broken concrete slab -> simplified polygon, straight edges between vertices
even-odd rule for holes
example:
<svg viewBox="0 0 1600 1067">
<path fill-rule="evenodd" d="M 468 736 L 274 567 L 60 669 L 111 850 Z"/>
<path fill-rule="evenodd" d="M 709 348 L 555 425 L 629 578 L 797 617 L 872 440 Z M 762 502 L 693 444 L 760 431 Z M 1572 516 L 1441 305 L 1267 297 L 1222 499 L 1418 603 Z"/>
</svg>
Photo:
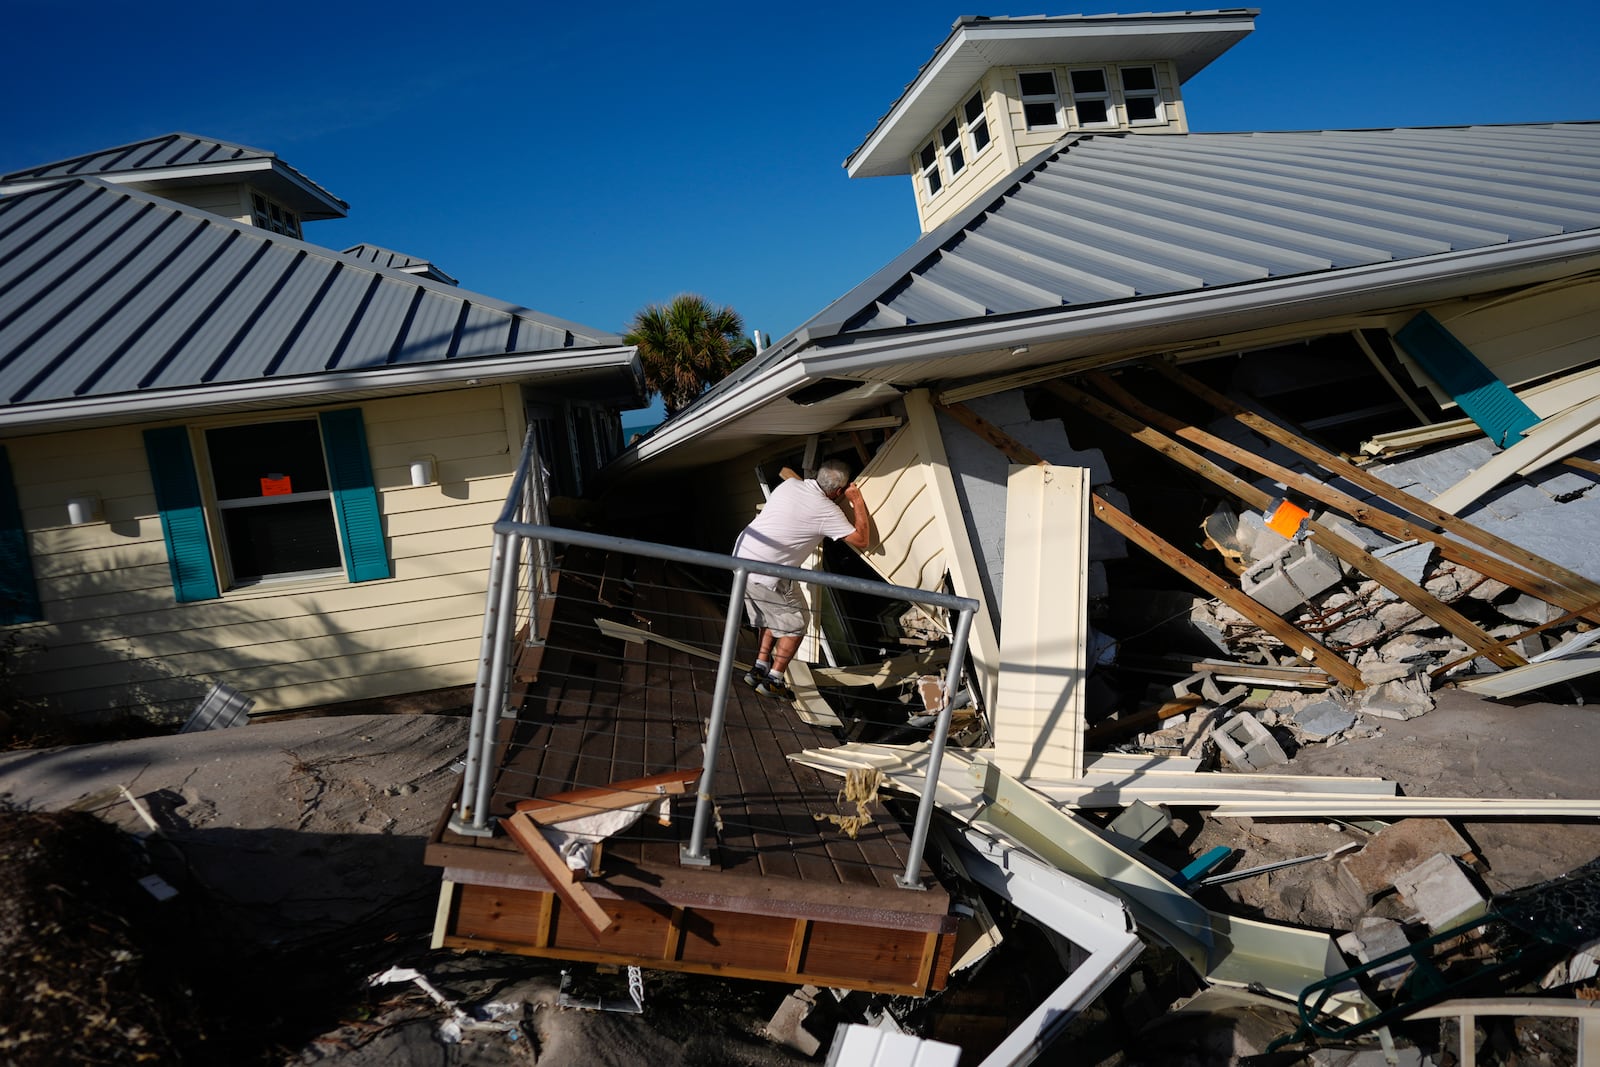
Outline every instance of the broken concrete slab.
<svg viewBox="0 0 1600 1067">
<path fill-rule="evenodd" d="M 1395 876 L 1395 887 L 1429 927 L 1436 932 L 1448 929 L 1479 917 L 1486 911 L 1488 901 L 1452 856 L 1437 852 L 1418 865 Z"/>
<path fill-rule="evenodd" d="M 807 1056 L 814 1056 L 820 1049 L 820 1040 L 802 1025 L 816 1007 L 817 1003 L 818 987 L 807 985 L 793 990 L 781 1003 L 764 1028 L 764 1036 L 779 1044 L 796 1050 Z"/>
<path fill-rule="evenodd" d="M 1434 709 L 1435 700 L 1424 679 L 1416 678 L 1407 678 L 1389 681 L 1360 691 L 1355 697 L 1357 708 L 1362 714 L 1383 718 L 1401 720 L 1415 719 Z"/>
<path fill-rule="evenodd" d="M 1298 732 L 1308 740 L 1322 740 L 1339 734 L 1357 723 L 1357 715 L 1336 701 L 1325 697 L 1310 701 L 1291 712 L 1290 718 Z"/>
<path fill-rule="evenodd" d="M 1472 848 L 1447 820 L 1431 818 L 1408 818 L 1391 825 L 1373 836 L 1359 853 L 1341 858 L 1339 865 L 1341 881 L 1361 900 L 1363 909 L 1372 899 L 1393 886 L 1392 873 L 1414 867 L 1422 858 L 1439 853 L 1454 856 L 1467 854 Z"/>
</svg>

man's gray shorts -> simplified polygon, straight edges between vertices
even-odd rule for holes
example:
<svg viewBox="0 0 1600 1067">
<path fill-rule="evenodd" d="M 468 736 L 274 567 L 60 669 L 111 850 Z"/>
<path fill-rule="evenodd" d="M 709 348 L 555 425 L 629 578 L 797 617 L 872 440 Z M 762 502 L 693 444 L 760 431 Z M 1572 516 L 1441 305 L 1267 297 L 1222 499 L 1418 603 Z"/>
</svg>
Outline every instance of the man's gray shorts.
<svg viewBox="0 0 1600 1067">
<path fill-rule="evenodd" d="M 757 629 L 768 629 L 777 637 L 803 636 L 807 629 L 807 609 L 792 581 L 780 580 L 775 587 L 748 581 L 745 590 L 745 605 L 749 622 Z"/>
</svg>

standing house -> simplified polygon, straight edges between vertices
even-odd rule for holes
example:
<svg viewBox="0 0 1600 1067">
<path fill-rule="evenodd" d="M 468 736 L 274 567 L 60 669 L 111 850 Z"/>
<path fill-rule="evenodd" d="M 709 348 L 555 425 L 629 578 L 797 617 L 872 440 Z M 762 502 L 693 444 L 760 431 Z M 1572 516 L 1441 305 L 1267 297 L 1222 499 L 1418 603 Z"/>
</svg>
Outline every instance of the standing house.
<svg viewBox="0 0 1600 1067">
<path fill-rule="evenodd" d="M 617 411 L 642 405 L 642 376 L 635 352 L 616 337 L 461 289 L 433 264 L 364 244 L 340 253 L 306 241 L 301 226 L 345 215 L 347 205 L 269 152 L 190 135 L 172 134 L 0 177 L 0 516 L 5 633 L 29 651 L 24 682 L 32 695 L 71 715 L 139 713 L 181 719 L 212 682 L 225 682 L 269 711 L 456 689 L 472 684 L 477 667 L 490 530 L 528 427 L 533 427 L 558 492 L 571 494 L 622 445 Z"/>
<path fill-rule="evenodd" d="M 1153 416 L 1108 423 L 1085 407 L 1090 375 L 1145 400 L 1179 394 L 1158 368 L 1250 396 L 1349 451 L 1367 434 L 1474 418 L 1495 443 L 1594 395 L 1600 344 L 1600 123 L 1574 122 L 1474 127 L 1212 134 L 1188 132 L 1181 84 L 1253 30 L 1256 10 L 1233 9 L 1128 15 L 962 19 L 845 165 L 851 176 L 907 175 L 925 234 L 910 248 L 617 459 L 608 472 L 636 508 L 646 485 L 704 494 L 703 548 L 721 549 L 761 501 L 753 473 L 833 451 L 855 455 L 882 540 L 863 557 L 887 581 L 976 597 L 985 605 L 970 641 L 974 679 L 1002 767 L 1019 775 L 1073 778 L 1081 772 L 1085 681 L 1097 632 L 1150 632 L 1162 617 L 1119 618 L 1126 608 L 1194 588 L 1171 572 L 1210 506 L 1178 475 L 1129 471 Z M 1540 550 L 1577 570 L 1595 568 L 1583 543 L 1551 543 Z M 1568 471 L 1565 493 L 1588 493 L 1595 478 Z M 1348 665 L 1313 654 L 1313 661 L 1359 686 Z M 1132 507 L 1120 490 L 1138 483 L 1146 492 Z"/>
</svg>

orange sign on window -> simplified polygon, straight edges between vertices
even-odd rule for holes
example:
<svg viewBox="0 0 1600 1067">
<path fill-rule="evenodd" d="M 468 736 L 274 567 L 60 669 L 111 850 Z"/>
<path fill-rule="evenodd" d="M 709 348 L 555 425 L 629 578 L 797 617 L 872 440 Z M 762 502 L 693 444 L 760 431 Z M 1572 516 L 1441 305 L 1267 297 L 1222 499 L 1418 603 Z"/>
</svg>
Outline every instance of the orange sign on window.
<svg viewBox="0 0 1600 1067">
<path fill-rule="evenodd" d="M 260 479 L 261 491 L 263 496 L 287 495 L 292 494 L 291 477 L 283 474 L 270 474 Z"/>
</svg>

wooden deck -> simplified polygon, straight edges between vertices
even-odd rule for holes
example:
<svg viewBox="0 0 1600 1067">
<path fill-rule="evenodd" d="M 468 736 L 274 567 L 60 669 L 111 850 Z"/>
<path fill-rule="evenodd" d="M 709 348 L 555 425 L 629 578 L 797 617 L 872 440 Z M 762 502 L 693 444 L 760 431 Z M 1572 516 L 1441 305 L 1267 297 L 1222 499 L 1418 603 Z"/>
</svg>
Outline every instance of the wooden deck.
<svg viewBox="0 0 1600 1067">
<path fill-rule="evenodd" d="M 707 842 L 711 867 L 681 864 L 679 848 L 690 840 L 695 790 L 673 799 L 669 824 L 661 825 L 654 810 L 604 843 L 594 876 L 582 883 L 612 921 L 596 936 L 564 902 L 536 865 L 504 834 L 483 838 L 453 834 L 443 818 L 428 847 L 426 862 L 445 869 L 436 942 L 446 946 L 911 994 L 942 988 L 953 948 L 955 923 L 947 894 L 924 865 L 922 891 L 899 887 L 909 848 L 909 837 L 879 803 L 854 839 L 820 816 L 855 814 L 855 805 L 839 800 L 839 780 L 789 762 L 784 754 L 837 743 L 832 733 L 803 724 L 789 703 L 756 694 L 735 678 L 714 786 L 716 820 Z M 596 615 L 713 652 L 720 645 L 726 595 L 701 593 L 661 564 L 568 556 L 548 638 L 517 719 L 503 719 L 493 815 L 507 817 L 518 801 L 701 766 L 717 662 L 656 641 L 634 642 L 604 635 L 595 624 Z"/>
</svg>

